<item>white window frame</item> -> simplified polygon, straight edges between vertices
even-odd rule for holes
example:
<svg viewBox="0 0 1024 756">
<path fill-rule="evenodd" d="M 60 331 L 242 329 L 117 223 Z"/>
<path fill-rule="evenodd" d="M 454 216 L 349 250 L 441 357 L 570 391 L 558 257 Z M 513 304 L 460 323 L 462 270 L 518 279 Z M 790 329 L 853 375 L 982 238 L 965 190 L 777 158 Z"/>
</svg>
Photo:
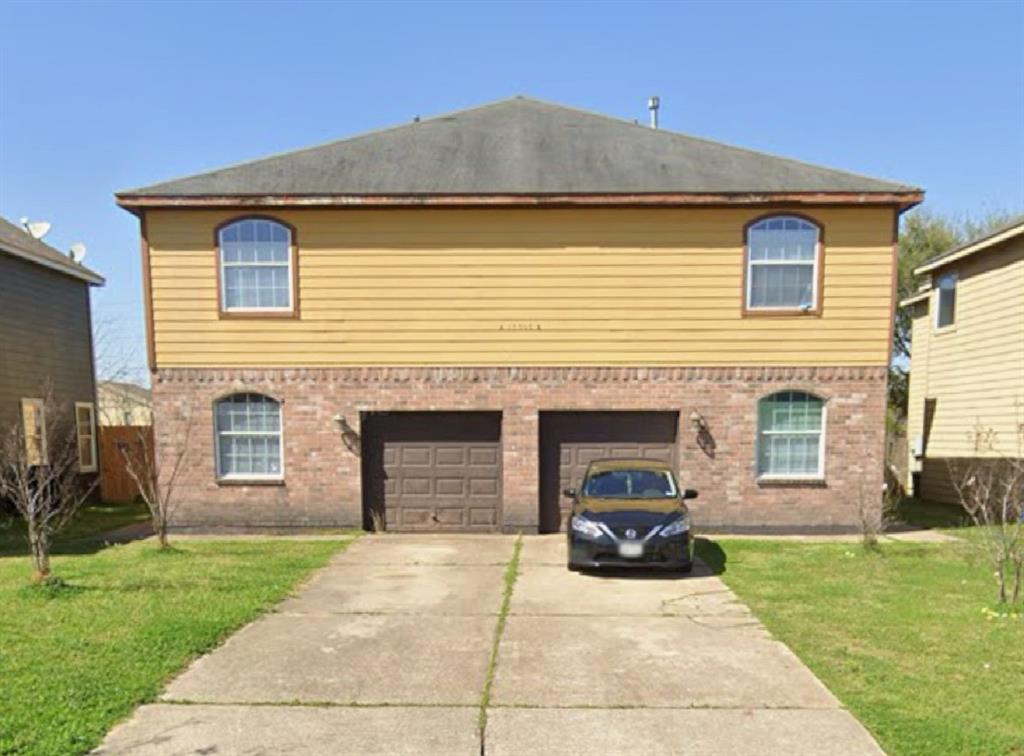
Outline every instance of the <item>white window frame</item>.
<svg viewBox="0 0 1024 756">
<path fill-rule="evenodd" d="M 95 404 L 91 402 L 75 402 L 75 411 L 76 441 L 79 457 L 79 471 L 85 473 L 98 472 L 97 445 L 97 436 L 96 413 Z M 91 446 L 92 465 L 86 466 L 81 464 L 81 453 L 80 446 L 83 435 L 78 413 L 80 409 L 88 409 L 90 413 L 90 424 L 89 435 Z"/>
<path fill-rule="evenodd" d="M 781 214 L 759 218 L 747 226 L 745 239 L 746 275 L 745 310 L 753 312 L 817 312 L 819 304 L 819 271 L 822 243 L 822 228 L 818 223 L 799 216 Z M 817 233 L 813 261 L 789 260 L 752 260 L 750 244 L 750 234 L 754 227 L 766 221 L 791 219 L 813 226 Z M 751 300 L 754 265 L 812 265 L 812 298 L 810 306 L 778 306 L 752 305 Z"/>
<path fill-rule="evenodd" d="M 952 328 L 956 325 L 957 317 L 957 305 L 959 282 L 959 277 L 957 272 L 949 272 L 937 278 L 935 288 L 935 311 L 933 323 L 934 330 L 941 331 Z M 942 285 L 943 281 L 951 281 L 953 286 L 945 291 L 952 291 L 953 299 L 953 318 L 951 322 L 947 324 L 940 324 L 939 319 L 942 310 L 941 303 L 942 293 L 944 289 Z"/>
<path fill-rule="evenodd" d="M 825 480 L 826 473 L 825 468 L 826 457 L 825 452 L 827 437 L 828 402 L 823 398 L 809 391 L 801 389 L 792 389 L 773 392 L 757 400 L 756 412 L 755 469 L 758 480 L 815 481 Z M 800 474 L 786 473 L 761 473 L 760 468 L 762 435 L 819 435 L 819 443 L 817 472 Z M 770 398 L 778 394 L 787 392 L 802 393 L 818 399 L 822 404 L 821 426 L 819 431 L 763 431 L 761 427 L 760 414 L 760 404 L 762 400 Z"/>
<path fill-rule="evenodd" d="M 283 481 L 285 476 L 284 453 L 285 448 L 284 431 L 284 403 L 275 397 L 255 391 L 240 391 L 218 398 L 213 404 L 213 421 L 215 460 L 215 472 L 217 481 Z M 221 470 L 220 442 L 222 434 L 218 427 L 217 406 L 222 402 L 229 401 L 234 397 L 246 394 L 250 394 L 262 396 L 275 402 L 279 409 L 279 429 L 277 433 L 279 440 L 279 473 L 234 473 L 224 474 Z M 264 436 L 273 435 L 265 431 L 228 431 L 223 435 L 240 436 Z"/>
<path fill-rule="evenodd" d="M 221 311 L 225 313 L 295 313 L 295 252 L 292 228 L 286 224 L 273 218 L 261 217 L 244 217 L 235 219 L 220 226 L 217 230 L 217 263 L 219 267 L 220 287 L 220 301 Z M 248 221 L 262 221 L 271 223 L 284 229 L 288 236 L 288 278 L 289 307 L 249 307 L 227 306 L 227 282 L 226 267 L 244 268 L 280 267 L 281 263 L 252 262 L 237 262 L 225 263 L 224 257 L 223 233 L 234 225 Z"/>
<path fill-rule="evenodd" d="M 25 436 L 24 440 L 26 456 L 29 465 L 45 465 L 48 461 L 48 442 L 46 430 L 45 403 L 41 398 L 21 398 L 21 413 L 22 431 Z M 40 440 L 39 459 L 36 463 L 29 459 L 28 439 L 28 435 L 25 431 L 25 411 L 27 407 L 31 407 L 35 410 L 36 416 L 39 420 L 40 434 Z"/>
</svg>

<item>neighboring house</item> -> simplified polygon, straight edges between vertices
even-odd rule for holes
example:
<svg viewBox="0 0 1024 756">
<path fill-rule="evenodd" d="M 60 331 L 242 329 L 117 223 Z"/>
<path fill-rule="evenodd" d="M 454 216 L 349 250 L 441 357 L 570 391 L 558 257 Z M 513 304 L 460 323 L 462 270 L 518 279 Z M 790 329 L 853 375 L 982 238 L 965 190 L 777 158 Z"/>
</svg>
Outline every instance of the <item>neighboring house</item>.
<svg viewBox="0 0 1024 756">
<path fill-rule="evenodd" d="M 7 433 L 14 423 L 23 422 L 32 458 L 45 459 L 46 453 L 44 393 L 49 390 L 55 400 L 74 413 L 78 435 L 81 471 L 94 474 L 98 469 L 96 434 L 96 393 L 90 311 L 90 287 L 104 284 L 103 278 L 31 235 L 21 227 L 0 218 L 0 405 L 0 432 Z"/>
<path fill-rule="evenodd" d="M 119 194 L 117 203 L 140 217 L 157 445 L 166 461 L 189 439 L 194 455 L 179 479 L 178 525 L 185 527 L 341 526 L 385 520 L 389 529 L 557 531 L 569 503 L 559 495 L 593 457 L 637 455 L 674 461 L 685 485 L 701 489 L 695 510 L 702 527 L 846 529 L 855 525 L 857 502 L 881 497 L 897 217 L 923 198 L 917 188 L 801 163 L 528 99 L 515 99 Z"/>
<path fill-rule="evenodd" d="M 994 232 L 937 256 L 914 271 L 929 278 L 921 292 L 903 301 L 900 306 L 913 308 L 912 347 L 908 408 L 909 461 L 914 494 L 928 500 L 950 503 L 959 502 L 950 471 L 970 459 L 981 457 L 1018 456 L 1024 451 L 1018 444 L 1024 418 L 1024 216 Z M 987 439 L 978 445 L 977 431 L 995 431 L 993 448 L 988 449 Z"/>
<path fill-rule="evenodd" d="M 152 424 L 152 408 L 151 393 L 149 389 L 133 383 L 116 381 L 100 381 L 97 392 L 99 413 L 99 425 L 104 426 L 147 426 Z"/>
</svg>

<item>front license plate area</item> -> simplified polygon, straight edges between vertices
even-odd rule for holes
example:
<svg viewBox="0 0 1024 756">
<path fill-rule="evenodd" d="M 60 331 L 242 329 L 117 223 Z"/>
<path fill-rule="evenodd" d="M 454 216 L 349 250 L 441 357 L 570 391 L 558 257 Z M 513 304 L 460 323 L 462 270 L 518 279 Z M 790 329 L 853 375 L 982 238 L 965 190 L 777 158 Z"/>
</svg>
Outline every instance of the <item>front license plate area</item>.
<svg viewBox="0 0 1024 756">
<path fill-rule="evenodd" d="M 619 544 L 619 555 L 624 558 L 637 558 L 642 556 L 643 552 L 643 544 L 640 542 L 623 542 Z"/>
</svg>

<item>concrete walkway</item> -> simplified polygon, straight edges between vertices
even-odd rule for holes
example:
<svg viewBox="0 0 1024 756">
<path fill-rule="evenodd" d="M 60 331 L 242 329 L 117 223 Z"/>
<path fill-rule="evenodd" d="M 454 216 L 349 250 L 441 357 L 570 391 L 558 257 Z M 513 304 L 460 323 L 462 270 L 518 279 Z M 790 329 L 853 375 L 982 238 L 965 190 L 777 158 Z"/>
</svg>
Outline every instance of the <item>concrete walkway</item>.
<svg viewBox="0 0 1024 756">
<path fill-rule="evenodd" d="M 514 551 L 514 538 L 501 536 L 391 536 L 360 538 L 276 611 L 249 625 L 171 682 L 159 703 L 141 707 L 130 720 L 112 730 L 98 754 L 292 753 L 297 754 L 552 754 L 557 756 L 615 754 L 881 754 L 875 741 L 786 646 L 774 640 L 717 577 L 698 571 L 688 578 L 578 576 L 565 570 L 563 537 L 526 537 L 496 659 L 483 733 L 478 726 L 502 604 L 503 575 Z"/>
</svg>

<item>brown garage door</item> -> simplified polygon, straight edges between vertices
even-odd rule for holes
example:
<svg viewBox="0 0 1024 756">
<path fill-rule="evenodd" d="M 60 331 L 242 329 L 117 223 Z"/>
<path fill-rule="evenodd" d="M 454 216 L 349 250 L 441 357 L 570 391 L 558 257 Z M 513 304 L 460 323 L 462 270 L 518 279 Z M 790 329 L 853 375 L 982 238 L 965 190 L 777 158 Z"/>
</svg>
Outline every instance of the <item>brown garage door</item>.
<svg viewBox="0 0 1024 756">
<path fill-rule="evenodd" d="M 375 519 L 382 518 L 388 531 L 492 531 L 498 528 L 501 503 L 501 414 L 493 412 L 400 412 L 368 415 L 363 422 L 363 461 L 364 527 L 373 528 Z"/>
<path fill-rule="evenodd" d="M 540 419 L 540 503 L 539 524 L 541 532 L 557 532 L 564 527 L 570 502 L 560 494 L 565 487 L 578 487 L 588 463 L 594 459 L 639 457 L 676 463 L 678 412 L 624 412 L 542 412 Z"/>
</svg>

